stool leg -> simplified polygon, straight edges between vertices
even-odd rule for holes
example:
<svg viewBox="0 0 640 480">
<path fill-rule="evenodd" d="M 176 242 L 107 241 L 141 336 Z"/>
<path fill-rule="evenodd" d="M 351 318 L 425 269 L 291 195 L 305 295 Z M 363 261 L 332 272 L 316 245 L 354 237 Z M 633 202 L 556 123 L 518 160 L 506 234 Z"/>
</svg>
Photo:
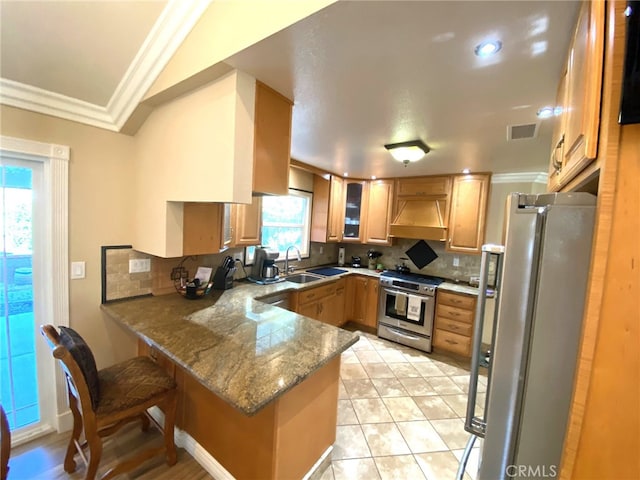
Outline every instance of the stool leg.
<svg viewBox="0 0 640 480">
<path fill-rule="evenodd" d="M 102 450 L 102 441 L 96 432 L 93 433 L 95 434 L 91 435 L 91 439 L 87 439 L 89 446 L 89 462 L 87 466 L 87 471 L 85 476 L 85 480 L 94 480 L 97 473 L 98 467 L 100 462 Z"/>
<path fill-rule="evenodd" d="M 177 397 L 175 389 L 165 403 L 164 435 L 167 463 L 170 467 L 177 463 L 177 457 L 174 436 L 174 429 L 177 405 Z"/>
<path fill-rule="evenodd" d="M 141 415 L 140 413 L 141 425 L 141 430 L 144 432 L 148 431 L 150 426 L 150 422 L 149 418 L 146 413 L 142 413 Z"/>
<path fill-rule="evenodd" d="M 76 469 L 76 463 L 74 460 L 74 456 L 76 452 L 76 443 L 79 438 L 83 428 L 83 424 L 82 417 L 78 409 L 77 400 L 75 396 L 69 391 L 69 403 L 73 418 L 73 425 L 72 434 L 67 449 L 64 461 L 64 470 L 68 473 L 73 473 Z"/>
</svg>

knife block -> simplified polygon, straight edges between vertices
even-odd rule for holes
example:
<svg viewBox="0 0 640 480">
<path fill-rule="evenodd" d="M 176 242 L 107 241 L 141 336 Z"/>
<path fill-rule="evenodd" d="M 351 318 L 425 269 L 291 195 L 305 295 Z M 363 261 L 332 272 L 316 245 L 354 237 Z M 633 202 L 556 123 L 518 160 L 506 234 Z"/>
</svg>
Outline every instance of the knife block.
<svg viewBox="0 0 640 480">
<path fill-rule="evenodd" d="M 222 290 L 231 289 L 233 286 L 234 272 L 235 274 L 236 268 L 235 267 L 228 269 L 222 267 L 218 267 L 214 275 L 213 284 L 213 289 L 218 290 Z"/>
</svg>

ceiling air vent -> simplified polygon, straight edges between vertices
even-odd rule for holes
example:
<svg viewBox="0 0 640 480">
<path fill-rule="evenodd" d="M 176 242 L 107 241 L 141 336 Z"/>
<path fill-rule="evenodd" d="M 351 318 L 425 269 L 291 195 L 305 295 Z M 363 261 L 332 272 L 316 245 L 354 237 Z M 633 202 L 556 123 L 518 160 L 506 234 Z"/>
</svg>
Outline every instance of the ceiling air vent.
<svg viewBox="0 0 640 480">
<path fill-rule="evenodd" d="M 510 140 L 528 139 L 535 138 L 537 134 L 538 127 L 539 123 L 531 123 L 533 124 L 512 125 L 507 127 L 507 139 Z"/>
</svg>

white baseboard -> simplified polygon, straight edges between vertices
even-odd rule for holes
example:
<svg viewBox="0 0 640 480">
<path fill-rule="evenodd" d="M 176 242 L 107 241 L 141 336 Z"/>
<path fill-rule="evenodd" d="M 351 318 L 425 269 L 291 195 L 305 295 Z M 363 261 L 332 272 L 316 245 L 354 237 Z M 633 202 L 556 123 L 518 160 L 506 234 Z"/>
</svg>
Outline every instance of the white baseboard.
<svg viewBox="0 0 640 480">
<path fill-rule="evenodd" d="M 64 413 L 56 415 L 57 427 L 57 432 L 60 433 L 71 430 L 73 427 L 73 417 L 72 413 L 69 409 Z"/>
<path fill-rule="evenodd" d="M 302 480 L 308 480 L 315 474 L 317 469 L 319 468 L 327 462 L 331 462 L 330 456 L 333 449 L 333 445 L 330 445 L 325 451 L 317 461 L 305 475 Z"/>
<path fill-rule="evenodd" d="M 235 480 L 235 477 L 228 472 L 211 454 L 186 432 L 176 427 L 174 430 L 174 439 L 177 446 L 186 450 L 196 461 L 205 470 L 216 480 Z M 164 413 L 157 407 L 153 407 L 148 411 L 160 425 L 164 425 Z"/>
</svg>

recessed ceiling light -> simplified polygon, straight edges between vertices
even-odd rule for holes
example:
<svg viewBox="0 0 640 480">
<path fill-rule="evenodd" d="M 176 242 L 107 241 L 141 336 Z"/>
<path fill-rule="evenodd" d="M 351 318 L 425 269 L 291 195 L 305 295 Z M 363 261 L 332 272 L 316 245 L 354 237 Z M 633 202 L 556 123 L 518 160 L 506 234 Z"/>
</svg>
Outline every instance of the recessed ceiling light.
<svg viewBox="0 0 640 480">
<path fill-rule="evenodd" d="M 374 175 L 372 175 L 371 178 L 372 180 L 376 180 L 377 177 Z"/>
<path fill-rule="evenodd" d="M 476 46 L 474 51 L 477 56 L 482 57 L 487 57 L 497 53 L 502 47 L 502 43 L 496 39 L 492 41 L 486 41 L 481 43 Z"/>
<path fill-rule="evenodd" d="M 537 111 L 537 116 L 542 119 L 549 118 L 553 116 L 557 116 L 561 114 L 563 110 L 562 107 L 557 106 L 555 107 L 549 106 L 545 106 Z"/>
<path fill-rule="evenodd" d="M 344 172 L 343 176 L 346 177 L 350 176 L 349 175 L 348 172 Z"/>
<path fill-rule="evenodd" d="M 464 174 L 468 174 L 470 173 L 470 169 L 468 168 L 466 168 L 462 170 L 463 175 Z"/>
</svg>

